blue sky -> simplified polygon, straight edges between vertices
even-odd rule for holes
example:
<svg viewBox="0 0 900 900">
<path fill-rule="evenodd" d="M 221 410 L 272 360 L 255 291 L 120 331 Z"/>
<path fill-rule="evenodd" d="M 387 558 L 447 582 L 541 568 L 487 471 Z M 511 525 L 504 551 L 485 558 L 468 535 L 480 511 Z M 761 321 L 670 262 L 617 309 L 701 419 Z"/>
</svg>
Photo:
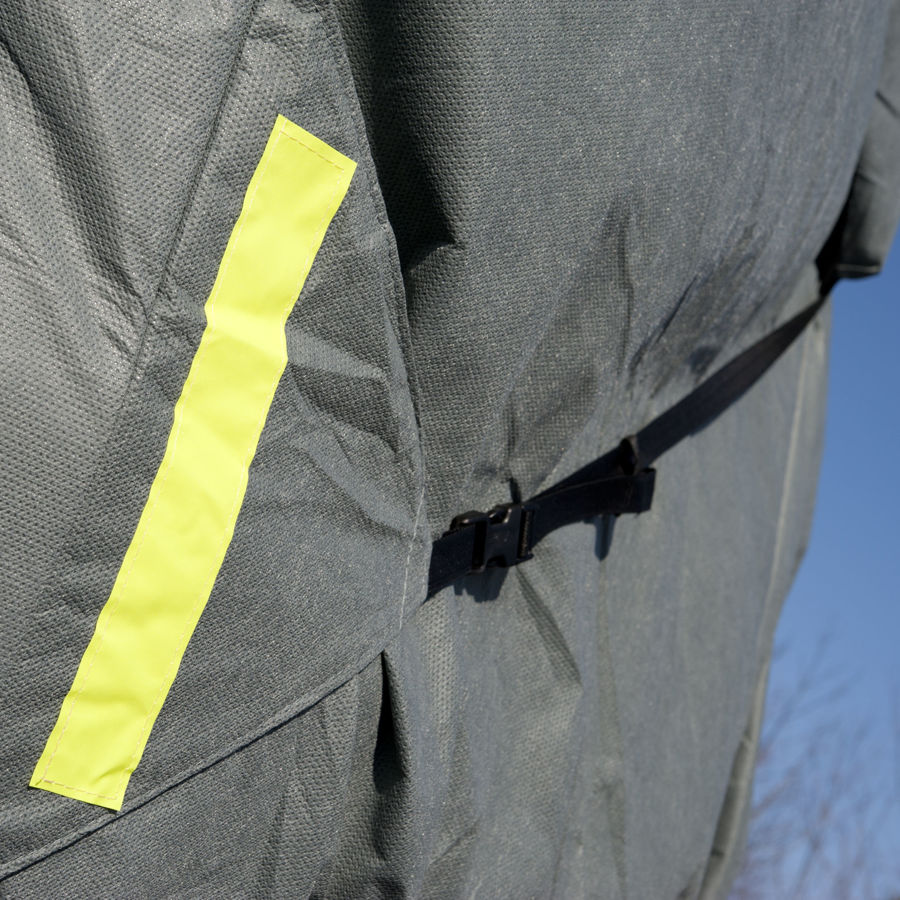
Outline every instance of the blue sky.
<svg viewBox="0 0 900 900">
<path fill-rule="evenodd" d="M 884 804 L 869 841 L 871 886 L 865 896 L 900 896 L 900 605 L 900 355 L 900 240 L 896 241 L 882 275 L 870 279 L 840 282 L 834 293 L 826 440 L 811 542 L 781 617 L 776 642 L 783 649 L 772 669 L 769 691 L 788 691 L 815 656 L 828 676 L 844 683 L 844 690 L 828 705 L 837 727 L 827 729 L 835 744 L 820 751 L 838 750 L 858 774 L 861 788 Z"/>
</svg>

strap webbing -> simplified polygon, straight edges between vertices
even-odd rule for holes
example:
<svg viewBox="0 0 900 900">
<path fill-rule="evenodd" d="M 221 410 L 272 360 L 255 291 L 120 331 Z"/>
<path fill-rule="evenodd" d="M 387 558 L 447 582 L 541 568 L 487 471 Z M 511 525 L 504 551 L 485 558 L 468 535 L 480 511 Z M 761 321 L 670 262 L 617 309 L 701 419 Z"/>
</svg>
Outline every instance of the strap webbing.
<svg viewBox="0 0 900 900">
<path fill-rule="evenodd" d="M 448 532 L 433 542 L 429 575 L 428 598 L 466 574 L 483 571 L 487 566 L 512 566 L 531 558 L 533 548 L 550 532 L 561 526 L 607 514 L 640 513 L 650 508 L 655 479 L 652 463 L 684 438 L 704 428 L 748 391 L 796 340 L 824 304 L 835 282 L 830 277 L 822 286 L 818 300 L 748 348 L 698 386 L 691 393 L 616 447 L 526 502 L 502 504 L 485 513 L 471 512 L 455 517 Z"/>
</svg>

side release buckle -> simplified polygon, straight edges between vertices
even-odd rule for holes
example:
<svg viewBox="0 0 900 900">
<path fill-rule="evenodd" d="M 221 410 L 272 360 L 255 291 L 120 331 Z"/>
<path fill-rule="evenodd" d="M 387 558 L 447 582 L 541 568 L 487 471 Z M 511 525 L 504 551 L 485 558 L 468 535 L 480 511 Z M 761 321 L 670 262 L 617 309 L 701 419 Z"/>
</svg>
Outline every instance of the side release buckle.
<svg viewBox="0 0 900 900">
<path fill-rule="evenodd" d="M 472 562 L 469 573 L 481 573 L 488 567 L 510 567 L 532 558 L 530 539 L 532 530 L 532 524 L 536 507 L 528 502 L 500 504 L 487 512 L 471 511 L 456 516 L 451 522 L 450 533 L 467 527 L 474 528 Z"/>
</svg>

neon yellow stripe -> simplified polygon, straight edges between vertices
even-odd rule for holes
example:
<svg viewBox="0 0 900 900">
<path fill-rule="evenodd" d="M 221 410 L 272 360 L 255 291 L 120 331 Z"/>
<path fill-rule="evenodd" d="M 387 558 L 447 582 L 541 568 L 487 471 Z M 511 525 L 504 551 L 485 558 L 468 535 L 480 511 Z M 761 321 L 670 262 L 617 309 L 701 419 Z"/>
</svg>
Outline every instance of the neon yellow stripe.
<svg viewBox="0 0 900 900">
<path fill-rule="evenodd" d="M 138 762 L 223 561 L 245 493 L 249 467 L 277 385 L 287 362 L 284 327 L 328 226 L 343 199 L 355 169 L 355 163 L 280 115 L 249 185 L 205 308 L 207 324 L 174 413 L 174 420 L 163 459 L 116 580 L 30 782 L 32 786 L 112 809 L 120 809 L 127 783 Z"/>
</svg>

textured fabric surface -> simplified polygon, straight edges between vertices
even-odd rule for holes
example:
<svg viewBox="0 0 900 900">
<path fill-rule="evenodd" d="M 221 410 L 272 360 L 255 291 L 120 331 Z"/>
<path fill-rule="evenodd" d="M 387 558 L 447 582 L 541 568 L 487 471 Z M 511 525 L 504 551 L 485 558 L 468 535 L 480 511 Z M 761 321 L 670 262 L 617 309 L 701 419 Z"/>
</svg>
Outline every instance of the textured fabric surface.
<svg viewBox="0 0 900 900">
<path fill-rule="evenodd" d="M 881 144 L 884 85 L 896 83 L 897 52 L 884 53 L 890 0 L 726 4 L 652 0 L 640 4 L 266 0 L 222 4 L 4 0 L 0 25 L 0 597 L 0 897 L 724 897 L 740 853 L 773 629 L 809 532 L 824 420 L 828 311 L 746 396 L 712 425 L 661 458 L 651 512 L 560 528 L 523 567 L 466 578 L 424 603 L 430 545 L 456 513 L 535 493 L 583 465 L 686 394 L 697 382 L 817 295 L 816 257 L 840 218 L 842 247 L 863 242 L 845 198 Z M 251 174 L 279 112 L 359 164 L 286 328 L 288 363 L 261 436 L 232 545 L 118 814 L 26 786 L 107 597 L 164 450 L 174 407 L 204 327 L 204 304 Z M 897 220 L 878 212 L 865 246 L 884 246 Z"/>
<path fill-rule="evenodd" d="M 876 101 L 844 214 L 845 223 L 838 246 L 839 272 L 844 277 L 859 277 L 874 274 L 882 268 L 900 219 L 900 3 L 894 2 L 888 23 L 884 65 L 876 94 Z"/>
<path fill-rule="evenodd" d="M 313 703 L 367 664 L 398 629 L 407 598 L 423 595 L 428 548 L 424 529 L 415 530 L 422 489 L 420 452 L 401 348 L 402 288 L 358 113 L 319 15 L 293 3 L 273 2 L 254 9 L 234 7 L 222 22 L 201 6 L 150 24 L 122 5 L 110 15 L 66 2 L 55 13 L 28 4 L 2 24 L 10 30 L 7 87 L 33 99 L 5 105 L 5 116 L 22 121 L 18 139 L 5 141 L 7 179 L 22 171 L 58 186 L 60 170 L 92 199 L 88 206 L 62 194 L 31 210 L 34 191 L 13 181 L 8 214 L 23 221 L 4 258 L 12 276 L 4 280 L 5 376 L 2 459 L 4 491 L 14 502 L 4 507 L 2 579 L 13 615 L 3 629 L 4 686 L 0 721 L 16 723 L 1 749 L 12 804 L 2 832 L 3 862 L 8 865 L 104 821 L 97 810 L 29 792 L 26 806 L 16 788 L 36 742 L 47 735 L 117 573 L 165 447 L 176 401 L 205 326 L 203 304 L 277 111 L 359 162 L 350 190 L 330 228 L 287 326 L 288 366 L 276 392 L 256 453 L 233 540 L 192 643 L 206 646 L 202 655 L 187 653 L 125 802 L 151 797 Z M 157 267 L 139 283 L 127 258 L 105 293 L 95 288 L 99 268 L 120 260 L 85 226 L 47 235 L 72 206 L 95 230 L 162 245 Z M 29 85 L 42 79 L 58 95 L 68 82 L 78 97 L 60 105 L 88 129 L 91 116 L 131 133 L 122 150 L 99 136 L 72 160 L 66 125 L 57 130 Z M 211 96 L 192 96 L 194 46 L 220 48 L 233 29 L 230 53 L 210 64 Z M 167 186 L 155 176 L 161 166 L 184 174 L 177 219 L 155 222 L 156 198 Z M 162 130 L 174 134 L 141 166 L 129 147 Z M 180 103 L 193 112 L 179 127 L 167 111 Z M 172 59 L 189 68 L 182 85 L 170 75 Z M 129 57 L 164 55 L 142 71 Z M 119 181 L 128 185 L 134 208 L 116 191 Z M 29 162 L 42 153 L 54 163 Z"/>
</svg>

